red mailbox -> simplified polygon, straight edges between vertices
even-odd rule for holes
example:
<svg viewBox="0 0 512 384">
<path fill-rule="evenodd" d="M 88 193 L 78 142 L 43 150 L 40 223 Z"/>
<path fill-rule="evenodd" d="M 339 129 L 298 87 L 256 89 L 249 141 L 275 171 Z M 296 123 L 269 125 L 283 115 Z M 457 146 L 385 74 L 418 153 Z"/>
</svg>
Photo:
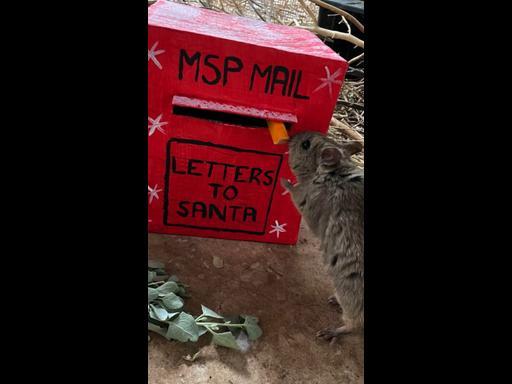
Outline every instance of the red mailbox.
<svg viewBox="0 0 512 384">
<path fill-rule="evenodd" d="M 300 222 L 300 215 L 279 183 L 281 177 L 294 180 L 287 162 L 287 146 L 274 144 L 266 124 L 269 120 L 284 123 L 290 136 L 307 129 L 326 133 L 348 64 L 310 32 L 280 25 L 270 24 L 162 0 L 149 7 L 148 28 L 148 223 L 150 232 L 290 244 L 296 244 Z"/>
</svg>

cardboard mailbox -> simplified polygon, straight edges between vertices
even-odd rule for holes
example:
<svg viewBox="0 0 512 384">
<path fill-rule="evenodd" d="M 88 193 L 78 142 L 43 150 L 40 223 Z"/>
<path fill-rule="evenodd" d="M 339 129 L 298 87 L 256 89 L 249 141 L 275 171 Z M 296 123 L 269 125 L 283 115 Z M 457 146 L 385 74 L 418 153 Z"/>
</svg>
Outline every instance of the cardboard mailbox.
<svg viewBox="0 0 512 384">
<path fill-rule="evenodd" d="M 290 136 L 307 129 L 326 133 L 348 64 L 309 31 L 272 24 L 161 0 L 148 8 L 148 220 L 149 232 L 289 244 L 296 244 L 301 217 L 279 182 L 281 176 L 295 182 L 288 165 L 287 145 L 274 145 L 267 125 L 269 121 L 285 123 Z"/>
</svg>

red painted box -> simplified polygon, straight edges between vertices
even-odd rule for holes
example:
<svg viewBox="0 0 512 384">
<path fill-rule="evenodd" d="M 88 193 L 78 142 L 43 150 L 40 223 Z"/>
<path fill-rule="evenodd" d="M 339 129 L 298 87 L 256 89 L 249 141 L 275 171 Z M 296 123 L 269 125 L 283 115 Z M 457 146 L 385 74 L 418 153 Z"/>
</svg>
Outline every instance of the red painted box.
<svg viewBox="0 0 512 384">
<path fill-rule="evenodd" d="M 265 121 L 270 120 L 285 122 L 290 136 L 307 129 L 326 133 L 348 64 L 309 31 L 272 24 L 161 0 L 148 8 L 148 223 L 150 232 L 289 244 L 296 244 L 300 222 L 300 215 L 279 183 L 281 177 L 295 181 L 287 163 L 287 145 L 274 145 Z"/>
</svg>

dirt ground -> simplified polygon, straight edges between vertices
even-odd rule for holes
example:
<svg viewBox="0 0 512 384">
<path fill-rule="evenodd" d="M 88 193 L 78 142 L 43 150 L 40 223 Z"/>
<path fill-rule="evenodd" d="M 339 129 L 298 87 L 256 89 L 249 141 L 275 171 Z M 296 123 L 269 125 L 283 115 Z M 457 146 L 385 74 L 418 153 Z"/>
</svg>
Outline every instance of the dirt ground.
<svg viewBox="0 0 512 384">
<path fill-rule="evenodd" d="M 210 345 L 210 337 L 205 335 L 196 343 L 170 342 L 151 332 L 151 340 L 148 345 L 149 384 L 200 384 L 242 384 L 246 383 L 265 384 L 281 383 L 286 384 L 326 384 L 333 383 L 340 384 L 363 383 L 363 337 L 356 335 L 346 336 L 333 345 L 315 337 L 316 331 L 340 323 L 340 315 L 335 308 L 327 303 L 327 298 L 332 292 L 332 285 L 325 272 L 318 249 L 318 242 L 303 224 L 297 246 L 272 245 L 268 244 L 150 234 L 149 239 L 149 258 L 165 262 L 167 271 L 178 276 L 184 283 L 190 285 L 189 292 L 192 297 L 186 301 L 185 309 L 194 315 L 201 313 L 201 303 L 222 314 L 249 314 L 259 317 L 263 334 L 246 353 Z M 201 354 L 195 362 L 184 361 L 181 356 L 192 355 L 201 349 Z M 223 264 L 221 268 L 215 267 L 212 261 L 214 256 L 221 257 Z"/>
</svg>

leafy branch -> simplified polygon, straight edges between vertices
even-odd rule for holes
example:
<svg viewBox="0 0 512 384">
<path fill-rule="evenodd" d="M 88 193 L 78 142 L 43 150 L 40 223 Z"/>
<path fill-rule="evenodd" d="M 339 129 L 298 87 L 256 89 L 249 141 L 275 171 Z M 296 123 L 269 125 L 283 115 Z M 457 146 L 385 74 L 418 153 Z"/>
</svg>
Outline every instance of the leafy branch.
<svg viewBox="0 0 512 384">
<path fill-rule="evenodd" d="M 225 317 L 202 305 L 202 314 L 196 317 L 191 315 L 183 310 L 184 300 L 188 296 L 186 290 L 187 286 L 179 281 L 175 275 L 170 277 L 166 274 L 163 263 L 150 261 L 148 268 L 148 330 L 159 334 L 169 340 L 174 340 L 182 342 L 196 342 L 199 337 L 207 333 L 212 334 L 212 342 L 217 345 L 240 350 L 240 338 L 242 332 L 249 340 L 254 341 L 262 335 L 262 331 L 258 324 L 258 320 L 255 316 L 242 315 L 231 318 Z"/>
</svg>

